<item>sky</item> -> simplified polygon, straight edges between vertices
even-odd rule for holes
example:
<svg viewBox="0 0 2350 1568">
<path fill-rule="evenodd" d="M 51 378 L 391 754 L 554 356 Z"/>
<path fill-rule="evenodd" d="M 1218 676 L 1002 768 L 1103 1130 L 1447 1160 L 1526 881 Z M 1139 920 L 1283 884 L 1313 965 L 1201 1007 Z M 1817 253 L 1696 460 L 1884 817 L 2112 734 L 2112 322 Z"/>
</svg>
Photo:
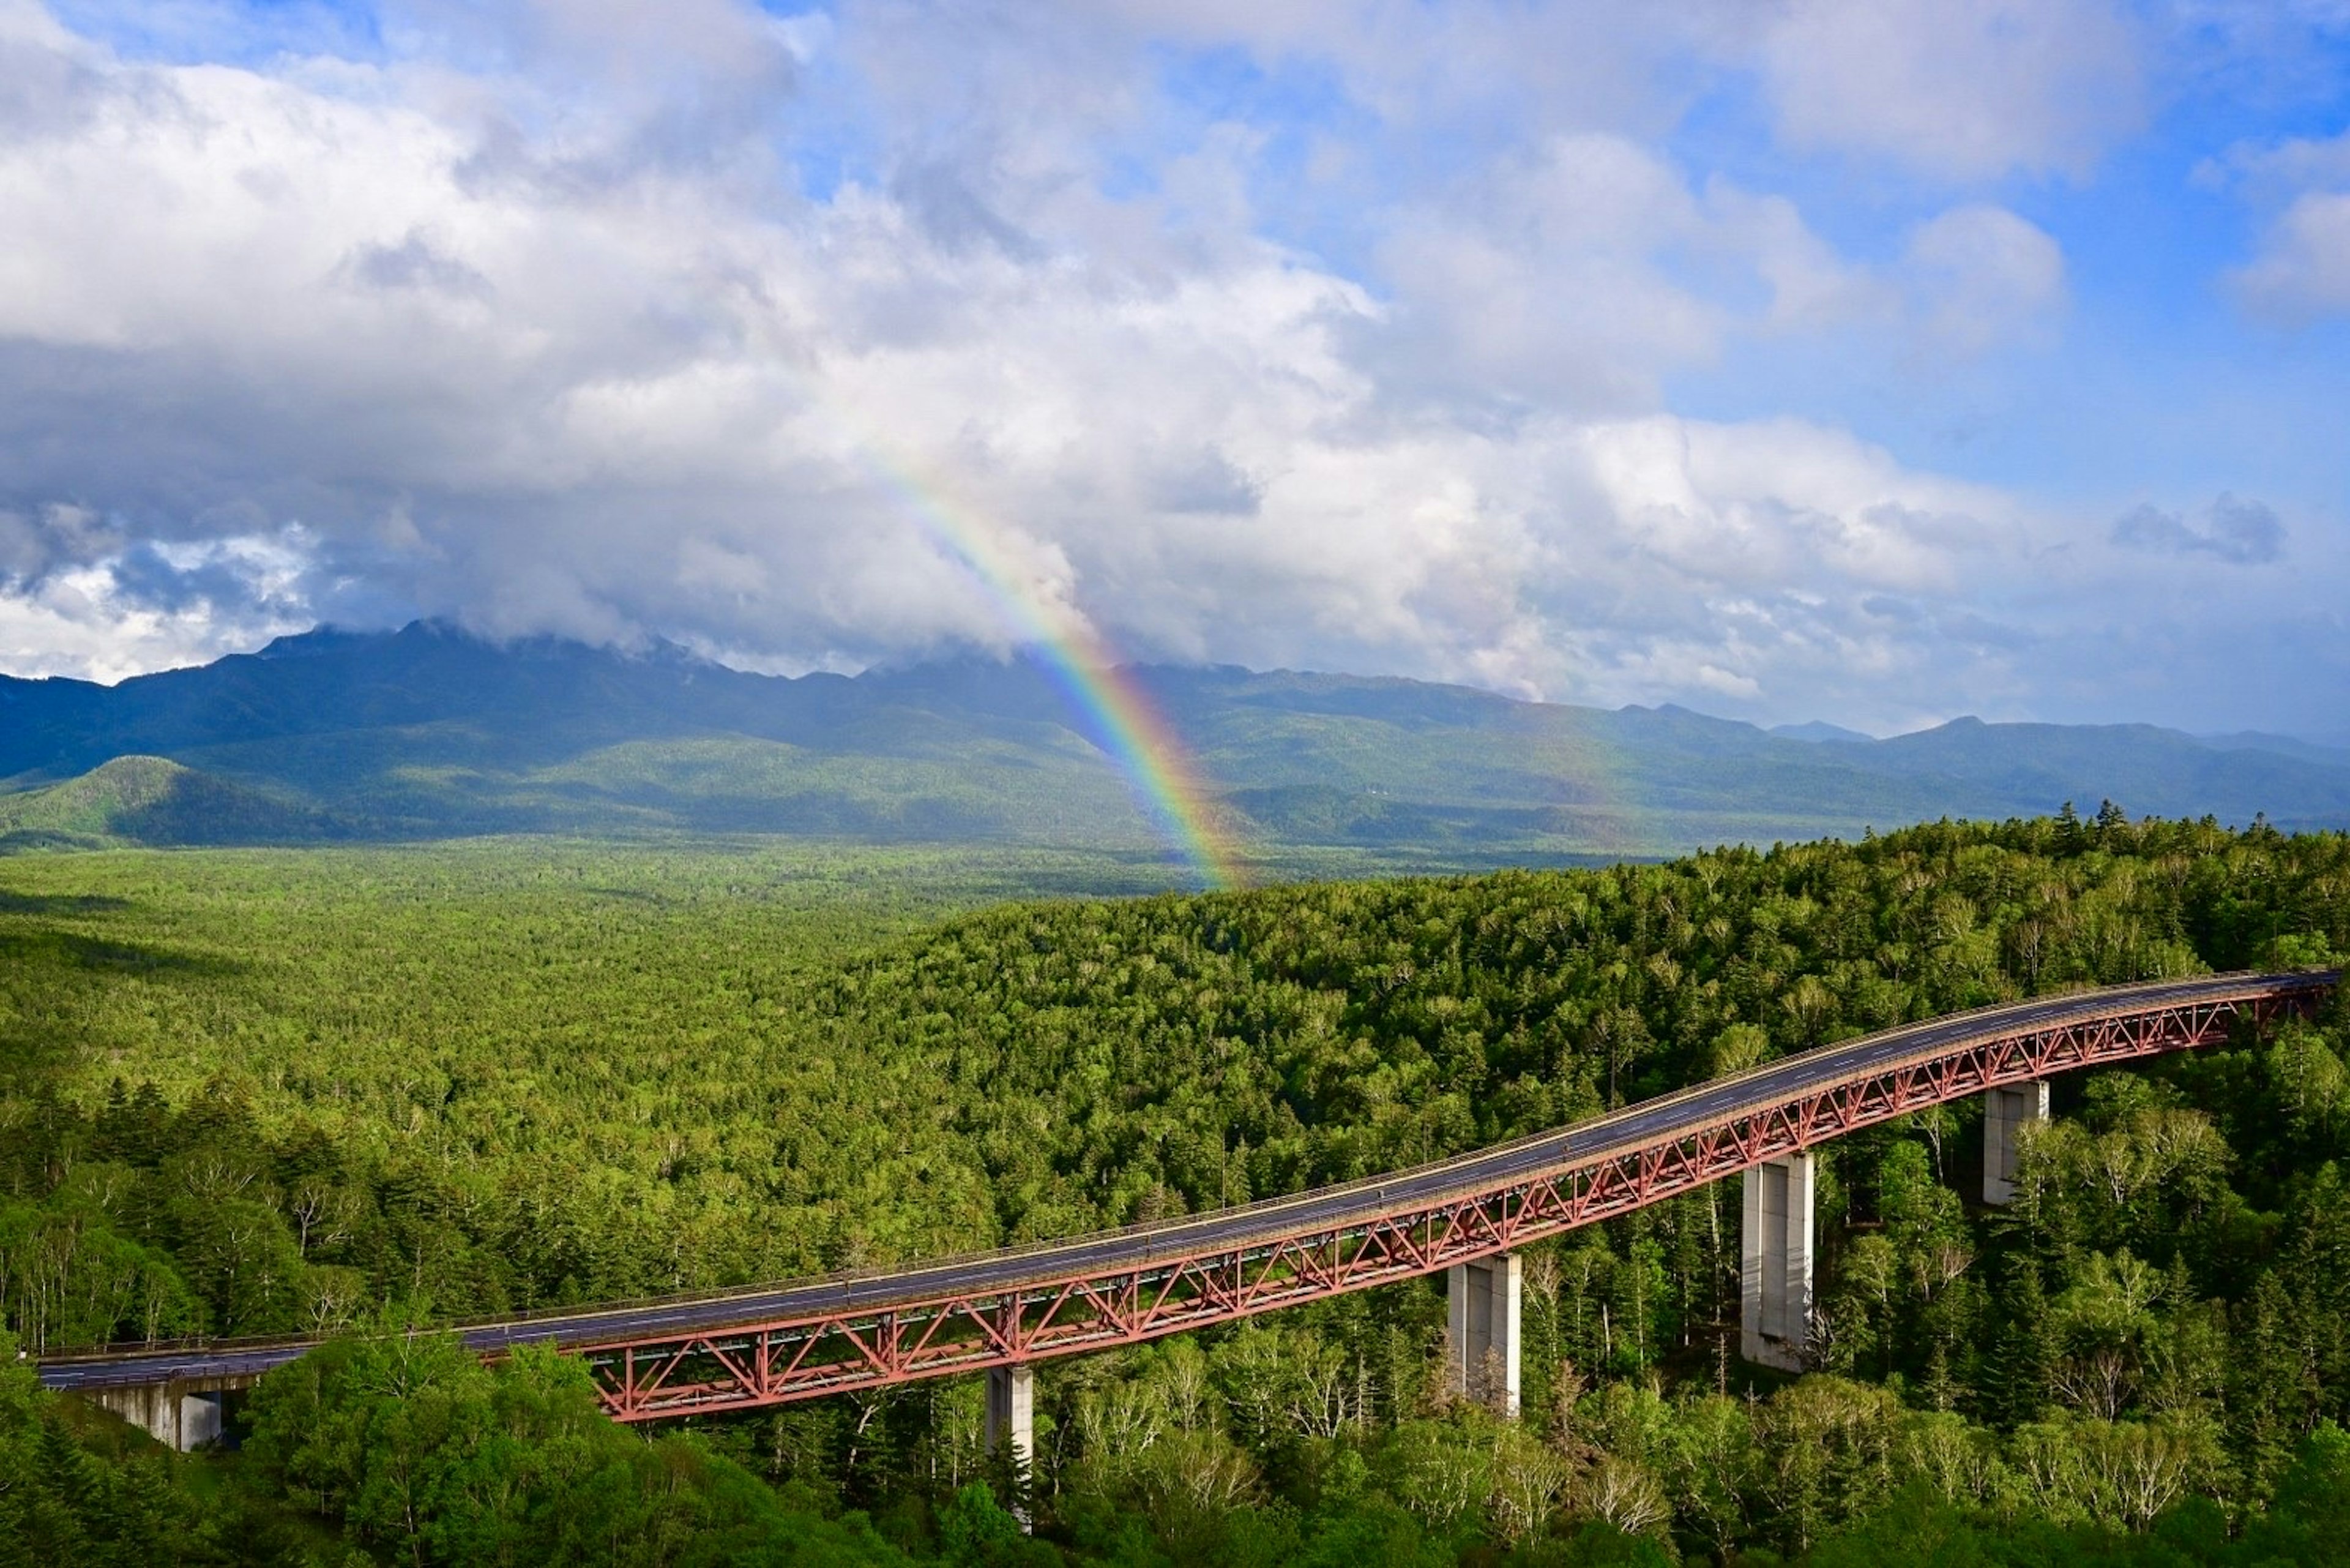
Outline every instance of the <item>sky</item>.
<svg viewBox="0 0 2350 1568">
<path fill-rule="evenodd" d="M 439 617 L 490 637 L 565 636 L 633 649 L 666 639 L 739 667 L 786 672 L 1006 651 L 1018 631 L 972 554 L 1043 614 L 1134 659 L 1398 674 L 1599 706 L 1669 701 L 1762 723 L 1822 719 L 1884 734 L 1960 716 L 2350 734 L 2350 0 L 1694 0 L 1652 5 L 1491 0 L 847 0 L 348 4 L 0 0 L 0 672 L 108 680 L 216 658 L 321 622 L 366 628 Z"/>
</svg>

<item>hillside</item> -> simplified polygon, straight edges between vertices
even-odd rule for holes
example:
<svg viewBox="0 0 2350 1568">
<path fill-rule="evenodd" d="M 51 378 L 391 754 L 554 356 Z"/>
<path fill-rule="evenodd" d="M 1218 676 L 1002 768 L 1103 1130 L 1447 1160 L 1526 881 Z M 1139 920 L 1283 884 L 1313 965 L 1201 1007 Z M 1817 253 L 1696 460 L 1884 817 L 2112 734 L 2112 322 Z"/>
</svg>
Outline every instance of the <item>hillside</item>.
<svg viewBox="0 0 2350 1568">
<path fill-rule="evenodd" d="M 56 784 L 0 795 L 0 848 L 228 845 L 313 842 L 347 836 L 340 825 L 323 812 L 157 757 L 128 754 L 106 763 L 85 774 Z"/>
<path fill-rule="evenodd" d="M 387 635 L 322 631 L 279 640 L 259 653 L 102 687 L 79 681 L 0 680 L 0 779 L 21 788 L 59 783 L 130 754 L 162 758 L 280 804 L 275 815 L 222 794 L 216 823 L 187 791 L 188 808 L 130 836 L 151 843 L 349 836 L 393 839 L 509 832 L 588 835 L 783 833 L 868 841 L 1081 845 L 1150 851 L 1159 844 L 1149 817 L 1063 695 L 1033 666 L 971 661 L 793 680 L 733 671 L 666 646 L 635 656 L 546 640 L 500 647 L 421 623 Z M 2304 826 L 2350 826 L 2350 756 L 2265 736 L 2204 741 L 2152 727 L 1953 723 L 1883 742 L 1817 723 L 1778 733 L 1671 707 L 1610 711 L 1525 702 L 1468 688 L 1342 675 L 1155 667 L 1136 671 L 1191 750 L 1226 831 L 1261 855 L 1305 846 L 1352 846 L 1409 867 L 1677 853 L 1710 844 L 1802 839 L 1947 815 L 2004 818 L 2116 798 L 2135 813 Z"/>
</svg>

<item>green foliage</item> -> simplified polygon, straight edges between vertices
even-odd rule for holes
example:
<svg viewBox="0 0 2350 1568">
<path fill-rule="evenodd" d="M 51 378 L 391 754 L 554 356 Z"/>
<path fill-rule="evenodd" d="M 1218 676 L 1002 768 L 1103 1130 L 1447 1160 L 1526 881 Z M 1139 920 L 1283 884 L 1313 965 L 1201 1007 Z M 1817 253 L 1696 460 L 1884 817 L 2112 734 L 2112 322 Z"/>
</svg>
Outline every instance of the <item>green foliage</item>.
<svg viewBox="0 0 2350 1568">
<path fill-rule="evenodd" d="M 1432 1381 L 1443 1303 L 1426 1283 L 1331 1301 L 1255 1324 L 1045 1368 L 1034 1471 L 1014 1478 L 983 1448 L 976 1388 L 941 1383 L 822 1401 L 650 1439 L 604 1424 L 575 1367 L 533 1355 L 485 1369 L 415 1325 L 449 1316 L 877 1262 L 1242 1201 L 1459 1151 L 1867 1029 L 2040 992 L 2350 949 L 2350 841 L 2098 818 L 1929 826 L 1870 840 L 1640 866 L 979 908 L 1037 875 L 1076 893 L 1154 873 L 1082 857 L 990 859 L 781 846 L 535 846 L 16 859 L 0 868 L 0 1311 L 36 1347 L 211 1332 L 371 1327 L 273 1376 L 249 1405 L 250 1447 L 197 1515 L 300 1554 L 313 1525 L 341 1547 L 399 1562 L 759 1559 L 788 1516 L 806 1540 L 962 1562 L 1580 1562 L 1877 1560 L 1904 1542 L 1943 1562 L 2320 1561 L 2340 1546 L 2350 1386 L 2350 1122 L 2344 1014 L 2059 1089 L 2059 1120 L 2023 1140 L 2016 1204 L 1987 1213 L 1963 1200 L 1980 1141 L 1966 1105 L 1851 1136 L 1823 1152 L 1816 1376 L 1757 1379 L 1735 1361 L 1737 1193 L 1726 1183 L 1528 1251 L 1523 1421 L 1502 1422 Z M 1035 1512 L 1041 1541 L 1004 1530 L 1013 1497 Z"/>
<path fill-rule="evenodd" d="M 940 1516 L 938 1533 L 941 1559 L 955 1568 L 988 1568 L 1016 1563 L 1032 1555 L 1018 1519 L 1000 1504 L 986 1481 L 974 1481 L 960 1489 Z"/>
<path fill-rule="evenodd" d="M 18 1364 L 15 1339 L 0 1331 L 0 1564 L 136 1564 L 163 1560 L 165 1543 L 192 1522 L 182 1500 L 173 1495 L 155 1459 L 112 1465 L 80 1444 L 65 1426 L 57 1400 L 42 1390 L 30 1368 Z"/>
<path fill-rule="evenodd" d="M 154 756 L 128 755 L 116 758 L 76 779 L 42 788 L 0 795 L 0 852 L 30 847 L 95 847 L 126 844 L 216 845 L 313 841 L 348 836 L 351 829 L 333 817 L 276 791 L 243 785 Z"/>
<path fill-rule="evenodd" d="M 251 1399 L 243 1480 L 338 1526 L 352 1542 L 384 1559 L 413 1563 L 487 1564 L 589 1562 L 661 1563 L 879 1563 L 899 1560 L 868 1532 L 792 1511 L 782 1497 L 686 1435 L 644 1441 L 604 1418 L 585 1368 L 551 1353 L 526 1349 L 487 1367 L 451 1337 L 386 1324 L 390 1331 L 338 1342 L 267 1377 Z"/>
</svg>

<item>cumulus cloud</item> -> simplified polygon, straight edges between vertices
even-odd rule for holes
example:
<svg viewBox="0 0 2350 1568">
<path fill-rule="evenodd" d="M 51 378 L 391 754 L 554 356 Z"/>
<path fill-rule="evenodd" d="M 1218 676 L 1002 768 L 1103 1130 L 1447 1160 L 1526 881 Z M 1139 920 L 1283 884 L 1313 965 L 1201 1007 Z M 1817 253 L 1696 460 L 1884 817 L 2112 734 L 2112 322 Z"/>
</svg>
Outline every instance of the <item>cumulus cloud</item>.
<svg viewBox="0 0 2350 1568">
<path fill-rule="evenodd" d="M 2230 282 L 2246 303 L 2262 313 L 2291 319 L 2350 311 L 2350 191 L 2311 191 L 2297 196 L 2268 229 L 2257 256 L 2232 275 Z"/>
<path fill-rule="evenodd" d="M 724 182 L 648 156 L 625 184 L 545 172 L 596 165 L 639 138 L 625 122 L 544 154 L 501 141 L 511 116 L 428 113 L 418 84 L 387 71 L 344 93 L 242 71 L 111 66 L 86 88 L 88 130 L 58 146 L 0 149 L 0 188 L 23 235 L 0 327 L 65 393 L 15 413 L 14 448 L 49 454 L 19 482 L 71 494 L 105 473 L 109 514 L 141 517 L 161 538 L 205 536 L 207 509 L 243 504 L 302 524 L 312 583 L 359 579 L 498 634 L 549 630 L 615 641 L 686 629 L 751 658 L 859 659 L 1009 635 L 1003 618 L 923 520 L 935 511 L 1014 560 L 1029 595 L 1095 618 L 1145 653 L 1361 660 L 1550 690 L 1562 672 L 1532 579 L 1574 541 L 1649 522 L 1547 510 L 1513 471 L 1554 470 L 1588 492 L 1591 458 L 1558 412 L 1618 415 L 1653 406 L 1659 371 L 1705 349 L 1737 313 L 1669 277 L 1660 252 L 1750 250 L 1791 295 L 1834 265 L 1783 203 L 1690 191 L 1673 169 L 1617 137 L 1564 138 L 1500 175 L 1452 235 L 1396 242 L 1396 305 L 1230 224 L 1217 248 L 1107 227 L 1135 218 L 1062 193 L 1012 220 L 981 212 L 1005 186 L 958 192 L 933 169 L 776 213 L 731 200 Z M 1865 556 L 1806 508 L 1740 522 L 1754 562 Z M 1502 437 L 1463 426 L 1424 395 L 1448 368 L 1458 396 L 1504 390 L 1555 411 L 1538 431 Z M 123 408 L 160 409 L 151 438 L 120 446 Z M 154 593 L 136 552 L 118 557 L 118 594 Z M 101 217 L 82 197 L 91 188 L 139 192 Z M 484 177 L 484 147 L 530 178 Z"/>
<path fill-rule="evenodd" d="M 1749 191 L 1718 175 L 1694 182 L 1669 160 L 1621 136 L 1587 133 L 1552 139 L 1434 202 L 1407 210 L 1381 256 L 1393 306 L 1358 340 L 1375 340 L 1377 358 L 1419 398 L 1453 402 L 1502 400 L 1607 417 L 1655 408 L 1673 373 L 1713 360 L 1731 342 L 1860 332 L 1919 361 L 1970 357 L 2043 336 L 2066 302 L 2063 248 L 2044 230 L 1995 203 L 1962 202 L 1914 225 L 1892 259 L 1874 265 L 1842 256 L 1785 197 Z"/>
<path fill-rule="evenodd" d="M 1478 390 L 1607 413 L 1653 406 L 1665 372 L 1711 355 L 1733 319 L 1728 310 L 1659 264 L 1667 255 L 1705 244 L 1712 221 L 1677 171 L 1660 158 L 1620 137 L 1589 134 L 1557 139 L 1405 226 L 1387 248 L 1385 270 L 1400 299 L 1394 331 L 1383 335 L 1382 348 L 1421 373 L 1410 379 L 1419 392 L 1452 400 Z"/>
<path fill-rule="evenodd" d="M 208 660 L 313 625 L 312 599 L 301 582 L 310 565 L 296 538 L 235 536 L 176 546 L 109 540 L 110 551 L 78 561 L 87 550 L 47 556 L 38 570 L 23 570 L 24 519 L 0 513 L 0 666 L 19 675 L 78 677 L 109 681 L 159 668 Z"/>
<path fill-rule="evenodd" d="M 2227 282 L 2241 304 L 2260 315 L 2288 323 L 2350 310 L 2350 131 L 2330 139 L 2293 138 L 2272 142 L 2241 142 L 2196 169 L 2195 182 L 2208 189 L 2235 191 L 2265 217 L 2254 255 L 2228 275 Z"/>
<path fill-rule="evenodd" d="M 2065 266 L 2061 248 L 2046 232 L 2003 208 L 1982 203 L 1952 208 L 1918 226 L 1908 237 L 1903 263 L 1923 331 L 1929 339 L 1961 352 L 1978 352 L 2043 325 L 2064 300 Z"/>
<path fill-rule="evenodd" d="M 2153 554 L 2210 556 L 2232 565 L 2259 565 L 2275 561 L 2282 555 L 2287 531 L 2273 509 L 2263 504 L 2222 493 L 2205 509 L 2199 526 L 2181 514 L 2142 504 L 2116 519 L 2109 533 L 2113 542 L 2126 548 Z"/>
<path fill-rule="evenodd" d="M 2290 138 L 2273 143 L 2239 142 L 2219 156 L 2201 161 L 2193 172 L 2194 182 L 2205 188 L 2223 189 L 2239 184 L 2259 193 L 2293 193 L 2314 185 L 2350 186 L 2350 132 L 2329 139 Z"/>
<path fill-rule="evenodd" d="M 30 513 L 0 510 L 0 580 L 22 585 L 39 584 L 58 572 L 92 566 L 120 554 L 125 545 L 120 528 L 85 506 L 53 503 Z"/>
<path fill-rule="evenodd" d="M 107 675 L 213 655 L 320 618 L 372 625 L 428 613 L 502 636 L 556 632 L 629 647 L 661 635 L 757 668 L 836 667 L 1012 640 L 1006 588 L 1046 619 L 1084 620 L 1135 656 L 1402 671 L 1586 701 L 1695 700 L 1763 714 L 1825 711 L 1886 727 L 2029 684 L 2015 587 L 2066 527 L 1998 489 L 1938 476 L 1823 419 L 1688 418 L 1670 411 L 1672 382 L 1738 343 L 1805 344 L 1861 332 L 1963 357 L 2038 331 L 2064 305 L 2065 262 L 2054 238 L 2003 207 L 1970 200 L 1923 219 L 1874 262 L 1846 254 L 1792 196 L 1685 165 L 1659 147 L 1676 94 L 1651 68 L 1703 21 L 1711 59 L 1754 57 L 1770 27 L 1744 6 L 1636 25 L 1627 8 L 1360 3 L 1014 7 L 873 0 L 795 21 L 714 0 L 650 13 L 588 5 L 406 12 L 401 47 L 199 66 L 119 56 L 18 3 L 1 18 L 0 80 L 0 667 Z M 1333 158 L 1211 93 L 1172 97 L 1148 39 L 1246 55 L 1264 93 L 1330 92 Z M 2072 167 L 2099 138 L 2058 119 L 1990 151 L 1926 153 L 1914 125 L 1882 145 L 1947 171 Z M 2089 10 L 2064 6 L 2051 48 L 2100 36 Z M 1326 198 L 1350 225 L 1315 238 L 1302 211 Z M 1409 161 L 1436 144 L 1467 150 L 1435 178 Z M 2213 552 L 2250 545 L 2208 523 Z"/>
<path fill-rule="evenodd" d="M 1760 48 L 1762 69 L 1782 136 L 1795 147 L 1889 160 L 1948 180 L 1983 180 L 2012 172 L 2085 174 L 2109 146 L 2142 123 L 2146 110 L 2142 45 L 2125 12 L 2106 0 L 1798 0 L 1779 11 Z"/>
</svg>

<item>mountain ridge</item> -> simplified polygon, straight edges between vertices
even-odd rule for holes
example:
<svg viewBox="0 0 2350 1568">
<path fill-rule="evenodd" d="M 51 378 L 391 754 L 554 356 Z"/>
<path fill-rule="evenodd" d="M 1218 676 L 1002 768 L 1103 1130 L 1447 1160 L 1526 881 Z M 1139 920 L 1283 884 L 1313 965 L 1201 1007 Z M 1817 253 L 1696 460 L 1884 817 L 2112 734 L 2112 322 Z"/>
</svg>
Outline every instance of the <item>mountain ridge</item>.
<svg viewBox="0 0 2350 1568">
<path fill-rule="evenodd" d="M 0 807 L 135 755 L 165 760 L 195 774 L 184 786 L 284 839 L 438 836 L 481 832 L 817 834 L 859 838 L 1156 845 L 1152 815 L 1047 673 L 1031 663 L 970 659 L 842 674 L 770 676 L 733 670 L 665 642 L 631 653 L 548 639 L 501 645 L 421 621 L 390 633 L 318 628 L 203 666 L 136 677 L 117 685 L 0 677 Z M 1534 702 L 1468 687 L 1383 677 L 1218 666 L 1133 666 L 1126 674 L 1149 692 L 1191 752 L 1218 827 L 1243 844 L 1354 846 L 1413 855 L 1430 864 L 1678 851 L 1719 842 L 1843 836 L 1939 815 L 2029 815 L 2110 797 L 2142 814 L 2268 819 L 2287 826 L 2350 826 L 2350 753 L 2248 734 L 2207 740 L 2150 725 L 1989 724 L 1972 717 L 1882 741 L 1815 722 L 1785 734 L 1670 705 L 1606 710 Z"/>
</svg>

